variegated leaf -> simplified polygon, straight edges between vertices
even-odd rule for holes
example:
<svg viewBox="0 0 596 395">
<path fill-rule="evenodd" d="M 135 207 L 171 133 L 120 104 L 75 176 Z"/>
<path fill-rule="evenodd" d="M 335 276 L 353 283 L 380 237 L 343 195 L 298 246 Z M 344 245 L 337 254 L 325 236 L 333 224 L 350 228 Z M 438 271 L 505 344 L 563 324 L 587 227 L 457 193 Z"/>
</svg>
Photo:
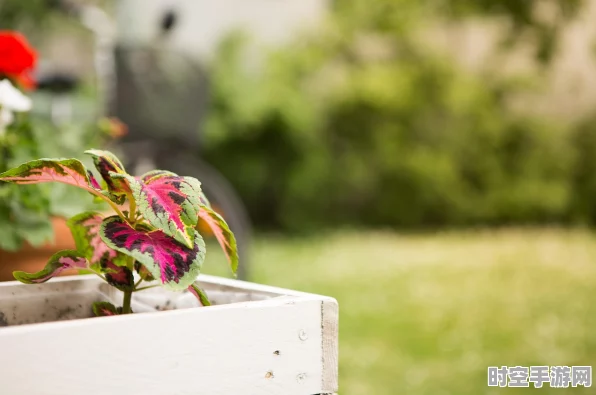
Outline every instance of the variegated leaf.
<svg viewBox="0 0 596 395">
<path fill-rule="evenodd" d="M 40 159 L 25 163 L 17 167 L 0 174 L 0 181 L 10 182 L 18 184 L 34 184 L 52 182 L 57 182 L 75 186 L 96 194 L 98 193 L 97 189 L 91 184 L 87 171 L 82 163 L 76 159 Z"/>
<path fill-rule="evenodd" d="M 85 153 L 90 155 L 93 159 L 96 168 L 105 182 L 110 193 L 114 195 L 122 195 L 130 192 L 130 189 L 125 179 L 112 177 L 111 173 L 120 174 L 127 174 L 120 160 L 112 153 L 108 151 L 98 150 L 86 150 Z"/>
<path fill-rule="evenodd" d="M 66 250 L 56 253 L 51 257 L 46 265 L 41 271 L 34 273 L 28 273 L 21 271 L 12 272 L 15 279 L 23 283 L 30 284 L 34 284 L 46 282 L 53 277 L 58 275 L 63 271 L 69 269 L 85 269 L 89 266 L 86 258 L 76 251 L 70 250 Z"/>
<path fill-rule="evenodd" d="M 101 301 L 103 302 L 94 302 L 92 306 L 93 311 L 95 315 L 99 317 L 102 316 L 111 316 L 121 314 L 120 308 L 116 308 L 112 303 Z"/>
<path fill-rule="evenodd" d="M 101 270 L 105 275 L 106 280 L 109 284 L 122 291 L 129 291 L 133 290 L 134 286 L 134 277 L 132 271 L 126 267 L 122 266 L 118 266 L 113 263 L 113 261 L 105 259 L 101 263 Z"/>
<path fill-rule="evenodd" d="M 90 184 L 94 189 L 101 190 L 102 188 L 101 186 L 93 174 L 90 170 L 87 170 L 87 174 L 90 182 Z"/>
<path fill-rule="evenodd" d="M 237 243 L 233 233 L 224 219 L 207 205 L 201 205 L 199 212 L 199 217 L 207 223 L 220 245 L 226 256 L 231 268 L 232 272 L 236 274 L 239 262 Z"/>
<path fill-rule="evenodd" d="M 127 262 L 130 258 L 123 254 L 116 251 L 108 246 L 101 238 L 99 232 L 103 220 L 103 216 L 96 212 L 85 212 L 72 217 L 67 223 L 73 236 L 78 251 L 82 253 L 89 261 L 93 265 L 105 266 L 107 261 L 109 261 L 118 266 L 126 266 Z"/>
<path fill-rule="evenodd" d="M 130 186 L 139 211 L 151 225 L 164 231 L 167 235 L 171 236 L 188 247 L 192 247 L 195 232 L 194 227 L 197 223 L 201 189 L 199 180 L 189 177 L 180 177 L 171 172 L 161 171 L 153 171 L 142 176 L 138 179 L 127 175 L 118 176 L 127 180 Z"/>
<path fill-rule="evenodd" d="M 183 290 L 192 284 L 198 275 L 205 256 L 205 245 L 201 236 L 195 231 L 193 239 L 193 247 L 190 248 L 169 236 L 160 230 L 152 231 L 141 226 L 134 229 L 119 217 L 115 216 L 104 219 L 101 229 L 101 238 L 112 248 L 133 257 L 139 262 L 144 265 L 155 278 L 160 279 L 164 287 L 174 290 Z"/>
<path fill-rule="evenodd" d="M 73 236 L 78 251 L 84 255 L 95 269 L 105 274 L 106 281 L 111 285 L 122 291 L 132 290 L 134 287 L 134 278 L 132 273 L 126 266 L 130 258 L 126 255 L 111 248 L 102 240 L 99 234 L 103 218 L 99 213 L 91 212 L 86 212 L 71 218 L 68 222 L 69 227 Z"/>
<path fill-rule="evenodd" d="M 163 177 L 167 176 L 170 177 L 178 177 L 178 175 L 172 172 L 164 170 L 153 170 L 146 173 L 139 177 L 139 181 L 140 180 L 144 183 L 149 183 L 153 180 Z"/>
</svg>

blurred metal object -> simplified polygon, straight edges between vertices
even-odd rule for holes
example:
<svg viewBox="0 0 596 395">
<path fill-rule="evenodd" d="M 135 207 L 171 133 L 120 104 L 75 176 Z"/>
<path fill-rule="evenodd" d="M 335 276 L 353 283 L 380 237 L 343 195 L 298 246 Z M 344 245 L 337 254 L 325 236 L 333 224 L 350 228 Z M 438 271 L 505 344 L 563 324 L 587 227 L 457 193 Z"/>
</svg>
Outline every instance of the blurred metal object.
<svg viewBox="0 0 596 395">
<path fill-rule="evenodd" d="M 117 84 L 110 112 L 129 126 L 130 132 L 125 141 L 154 140 L 158 146 L 160 141 L 167 141 L 170 146 L 175 142 L 185 151 L 192 150 L 196 152 L 200 147 L 200 123 L 206 114 L 209 94 L 209 81 L 206 71 L 192 60 L 178 53 L 150 48 L 125 47 L 119 46 L 115 52 Z M 141 151 L 132 154 L 136 156 L 142 155 Z"/>
</svg>

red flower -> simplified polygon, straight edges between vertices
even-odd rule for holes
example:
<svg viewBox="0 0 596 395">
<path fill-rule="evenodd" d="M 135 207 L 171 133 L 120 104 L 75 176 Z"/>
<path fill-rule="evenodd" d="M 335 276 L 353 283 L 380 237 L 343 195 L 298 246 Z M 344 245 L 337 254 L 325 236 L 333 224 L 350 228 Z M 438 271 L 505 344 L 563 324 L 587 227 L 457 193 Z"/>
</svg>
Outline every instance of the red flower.
<svg viewBox="0 0 596 395">
<path fill-rule="evenodd" d="M 34 81 L 29 73 L 36 63 L 37 57 L 37 53 L 29 44 L 24 36 L 17 32 L 11 31 L 0 31 L 0 73 L 15 80 L 26 88 L 33 88 L 35 85 Z"/>
</svg>

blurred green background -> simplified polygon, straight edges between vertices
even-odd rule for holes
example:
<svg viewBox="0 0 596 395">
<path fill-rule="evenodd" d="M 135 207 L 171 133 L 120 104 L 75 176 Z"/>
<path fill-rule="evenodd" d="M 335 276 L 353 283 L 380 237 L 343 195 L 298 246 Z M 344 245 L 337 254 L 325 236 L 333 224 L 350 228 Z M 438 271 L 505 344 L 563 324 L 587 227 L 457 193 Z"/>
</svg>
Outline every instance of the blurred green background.
<svg viewBox="0 0 596 395">
<path fill-rule="evenodd" d="M 593 329 L 596 324 L 596 244 L 593 232 L 588 230 L 536 229 L 511 228 L 506 230 L 458 231 L 401 235 L 392 232 L 344 231 L 300 238 L 260 237 L 254 245 L 253 279 L 258 282 L 334 296 L 340 305 L 340 394 L 363 395 L 417 394 L 421 395 L 527 393 L 529 388 L 487 388 L 487 366 L 577 365 L 595 365 L 596 339 Z M 225 259 L 213 245 L 208 255 L 206 272 L 225 275 Z M 593 394 L 593 388 L 578 387 L 567 391 L 580 394 Z M 555 394 L 562 390 L 545 386 L 538 393 Z"/>
<path fill-rule="evenodd" d="M 375 1 L 337 2 L 337 17 L 328 29 L 272 54 L 260 72 L 246 72 L 242 65 L 242 38 L 231 39 L 224 45 L 214 69 L 216 86 L 212 112 L 207 122 L 207 156 L 237 186 L 258 224 L 276 229 L 300 231 L 345 225 L 417 229 L 479 225 L 593 223 L 594 176 L 591 167 L 595 138 L 592 110 L 571 119 L 514 104 L 521 100 L 526 104 L 540 95 L 548 81 L 548 67 L 559 49 L 555 26 L 543 26 L 531 17 L 532 2 L 504 2 L 495 8 L 493 2 L 457 1 Z M 420 30 L 431 24 L 465 24 L 464 10 L 482 21 L 504 12 L 508 20 L 501 26 L 506 30 L 485 65 L 473 71 L 457 62 L 455 51 L 438 51 L 420 38 Z M 531 51 L 522 55 L 532 65 L 527 72 L 502 72 L 508 55 L 523 45 Z M 565 10 L 577 2 L 550 2 Z"/>
<path fill-rule="evenodd" d="M 314 32 L 299 35 L 292 43 L 268 51 L 258 68 L 245 67 L 250 36 L 234 33 L 224 41 L 209 66 L 212 88 L 208 115 L 201 126 L 205 135 L 202 157 L 219 169 L 240 193 L 257 231 L 251 254 L 251 280 L 333 296 L 340 302 L 340 395 L 515 393 L 514 389 L 487 388 L 486 366 L 517 365 L 593 365 L 596 360 L 596 237 L 596 100 L 580 93 L 593 91 L 594 80 L 581 73 L 594 69 L 593 43 L 585 21 L 594 16 L 595 0 L 342 0 L 330 2 L 331 16 Z M 0 17 L 4 25 L 39 33 L 38 21 L 47 15 L 43 1 L 25 11 L 20 0 L 0 0 Z M 591 56 L 570 60 L 577 68 L 560 67 L 571 47 L 580 46 Z M 206 271 L 216 274 L 222 256 L 213 251 Z M 483 55 L 464 57 L 460 48 L 477 39 L 474 50 Z M 590 394 L 590 389 L 576 388 L 573 392 Z M 554 90 L 557 81 L 568 88 Z"/>
</svg>

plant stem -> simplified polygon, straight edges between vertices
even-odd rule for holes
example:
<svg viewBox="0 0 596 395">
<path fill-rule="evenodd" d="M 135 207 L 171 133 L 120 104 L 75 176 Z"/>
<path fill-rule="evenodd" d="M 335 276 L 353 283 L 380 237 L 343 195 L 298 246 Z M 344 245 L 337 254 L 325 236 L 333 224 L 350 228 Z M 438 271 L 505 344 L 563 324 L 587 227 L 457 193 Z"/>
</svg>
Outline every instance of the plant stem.
<svg viewBox="0 0 596 395">
<path fill-rule="evenodd" d="M 106 196 L 97 191 L 93 190 L 87 189 L 88 191 L 97 196 L 101 198 L 108 203 L 117 214 L 120 218 L 121 218 L 126 222 L 128 222 L 128 220 L 114 202 L 113 202 Z"/>
<path fill-rule="evenodd" d="M 136 211 L 136 202 L 132 195 L 130 195 L 128 196 L 129 200 L 129 221 L 132 225 L 133 224 L 135 223 Z"/>
<path fill-rule="evenodd" d="M 130 256 L 129 255 L 130 260 L 127 263 L 127 267 L 131 272 L 134 271 L 134 267 L 135 261 L 134 257 Z"/>
<path fill-rule="evenodd" d="M 124 291 L 123 305 L 123 309 L 122 314 L 130 314 L 131 312 L 131 304 L 132 290 L 128 290 L 130 291 Z"/>
<path fill-rule="evenodd" d="M 134 289 L 136 290 L 139 285 L 140 285 L 143 280 L 141 277 L 134 285 Z"/>
</svg>

